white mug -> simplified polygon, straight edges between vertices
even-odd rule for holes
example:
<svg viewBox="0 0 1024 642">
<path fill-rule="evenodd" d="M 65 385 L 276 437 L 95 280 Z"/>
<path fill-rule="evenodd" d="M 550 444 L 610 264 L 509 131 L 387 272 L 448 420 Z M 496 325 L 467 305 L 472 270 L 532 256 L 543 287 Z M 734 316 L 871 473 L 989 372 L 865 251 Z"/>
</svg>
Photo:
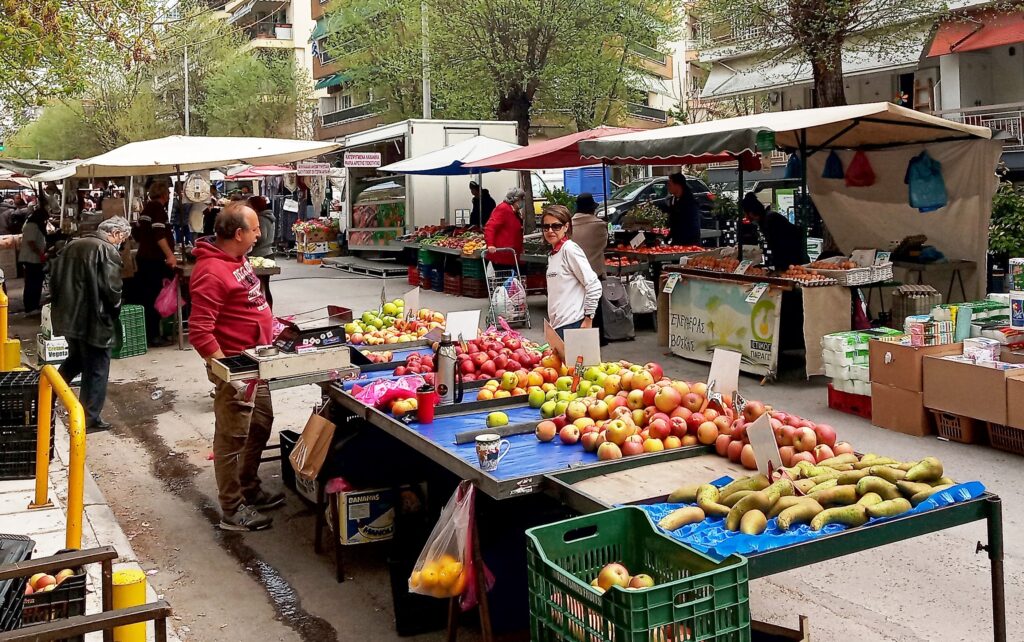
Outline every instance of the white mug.
<svg viewBox="0 0 1024 642">
<path fill-rule="evenodd" d="M 509 452 L 511 445 L 508 440 L 501 439 L 499 435 L 495 434 L 486 434 L 475 437 L 476 449 L 478 457 L 479 465 L 482 470 L 490 472 L 496 470 L 502 458 Z M 505 446 L 504 452 L 500 449 Z"/>
</svg>

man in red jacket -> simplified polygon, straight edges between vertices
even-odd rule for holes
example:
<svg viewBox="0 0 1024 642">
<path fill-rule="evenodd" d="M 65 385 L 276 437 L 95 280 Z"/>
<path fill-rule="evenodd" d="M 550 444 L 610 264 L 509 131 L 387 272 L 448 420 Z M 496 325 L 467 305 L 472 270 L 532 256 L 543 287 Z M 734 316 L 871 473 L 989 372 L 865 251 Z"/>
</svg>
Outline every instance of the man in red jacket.
<svg viewBox="0 0 1024 642">
<path fill-rule="evenodd" d="M 270 343 L 273 318 L 259 280 L 246 257 L 260 235 L 258 214 L 243 202 L 233 202 L 217 215 L 214 236 L 199 240 L 192 253 L 198 258 L 190 282 L 192 309 L 189 321 L 189 341 L 209 365 L 211 359 L 239 355 L 243 350 Z M 258 512 L 283 504 L 284 494 L 271 494 L 263 490 L 257 474 L 262 454 L 271 433 L 273 414 L 270 391 L 265 382 L 248 384 L 244 382 L 227 383 L 209 375 L 208 365 L 208 375 L 216 387 L 214 403 L 215 420 L 214 465 L 222 514 L 220 525 L 223 530 L 244 531 L 260 530 L 271 526 L 272 519 Z"/>
</svg>

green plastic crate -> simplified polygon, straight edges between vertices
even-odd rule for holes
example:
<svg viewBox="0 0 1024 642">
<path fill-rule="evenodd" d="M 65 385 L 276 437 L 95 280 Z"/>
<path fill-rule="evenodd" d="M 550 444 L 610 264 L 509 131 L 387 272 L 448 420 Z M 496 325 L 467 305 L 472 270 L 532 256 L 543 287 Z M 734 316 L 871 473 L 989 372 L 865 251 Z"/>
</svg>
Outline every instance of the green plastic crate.
<svg viewBox="0 0 1024 642">
<path fill-rule="evenodd" d="M 147 341 L 144 308 L 140 305 L 123 305 L 121 311 L 116 330 L 117 340 L 112 351 L 112 358 L 120 359 L 147 354 Z"/>
<path fill-rule="evenodd" d="M 438 253 L 422 248 L 418 250 L 418 263 L 425 265 L 433 265 L 440 260 L 440 256 Z"/>
<path fill-rule="evenodd" d="M 462 275 L 465 277 L 483 279 L 485 274 L 484 267 L 482 260 L 463 259 L 461 262 L 462 264 Z"/>
<path fill-rule="evenodd" d="M 735 554 L 720 563 L 657 532 L 647 515 L 637 507 L 621 507 L 527 530 L 528 575 L 532 642 L 747 642 L 751 641 L 747 560 Z M 653 588 L 627 591 L 614 587 L 602 595 L 589 583 L 605 565 L 614 562 L 623 563 L 631 574 L 648 573 L 657 583 Z"/>
</svg>

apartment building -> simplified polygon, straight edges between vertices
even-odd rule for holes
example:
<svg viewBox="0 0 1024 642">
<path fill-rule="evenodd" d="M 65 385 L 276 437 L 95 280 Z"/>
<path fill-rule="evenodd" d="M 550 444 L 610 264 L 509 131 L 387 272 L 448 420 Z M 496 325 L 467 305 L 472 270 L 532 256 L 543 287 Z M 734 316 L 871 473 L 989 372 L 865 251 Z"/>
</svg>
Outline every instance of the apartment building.
<svg viewBox="0 0 1024 642">
<path fill-rule="evenodd" d="M 242 31 L 248 40 L 246 47 L 268 50 L 287 51 L 293 55 L 300 68 L 304 69 L 311 76 L 314 70 L 310 39 L 314 25 L 310 10 L 309 0 L 229 0 L 223 7 L 228 22 Z"/>
<path fill-rule="evenodd" d="M 950 119 L 986 126 L 1007 137 L 1003 161 L 1010 170 L 1024 173 L 1024 143 L 1022 139 L 1022 116 L 1024 112 L 1024 12 L 999 11 L 989 2 L 963 0 L 954 3 L 958 12 L 948 18 L 924 25 L 904 36 L 901 42 L 880 51 L 864 44 L 875 35 L 866 32 L 852 37 L 843 58 L 846 100 L 849 104 L 889 101 Z M 701 90 L 686 97 L 688 112 L 711 118 L 766 111 L 792 110 L 812 107 L 812 73 L 808 62 L 796 58 L 777 60 L 763 45 L 770 40 L 763 26 L 738 20 L 729 24 L 705 25 L 691 18 L 687 51 L 698 64 L 689 70 Z M 712 167 L 709 178 L 717 183 L 734 179 L 734 164 Z M 773 174 L 781 175 L 785 157 L 780 157 Z"/>
</svg>

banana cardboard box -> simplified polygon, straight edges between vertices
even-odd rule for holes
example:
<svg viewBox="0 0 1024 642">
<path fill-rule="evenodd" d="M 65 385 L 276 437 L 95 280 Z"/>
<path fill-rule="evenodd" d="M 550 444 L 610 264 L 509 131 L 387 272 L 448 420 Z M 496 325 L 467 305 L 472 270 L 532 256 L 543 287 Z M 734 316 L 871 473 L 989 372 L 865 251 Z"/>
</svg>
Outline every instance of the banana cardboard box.
<svg viewBox="0 0 1024 642">
<path fill-rule="evenodd" d="M 389 540 L 394 534 L 396 507 L 405 514 L 421 511 L 425 509 L 426 484 L 415 484 L 395 487 L 364 490 L 352 490 L 336 494 L 333 509 L 338 518 L 337 523 L 340 527 L 338 535 L 342 544 L 350 545 Z"/>
</svg>

